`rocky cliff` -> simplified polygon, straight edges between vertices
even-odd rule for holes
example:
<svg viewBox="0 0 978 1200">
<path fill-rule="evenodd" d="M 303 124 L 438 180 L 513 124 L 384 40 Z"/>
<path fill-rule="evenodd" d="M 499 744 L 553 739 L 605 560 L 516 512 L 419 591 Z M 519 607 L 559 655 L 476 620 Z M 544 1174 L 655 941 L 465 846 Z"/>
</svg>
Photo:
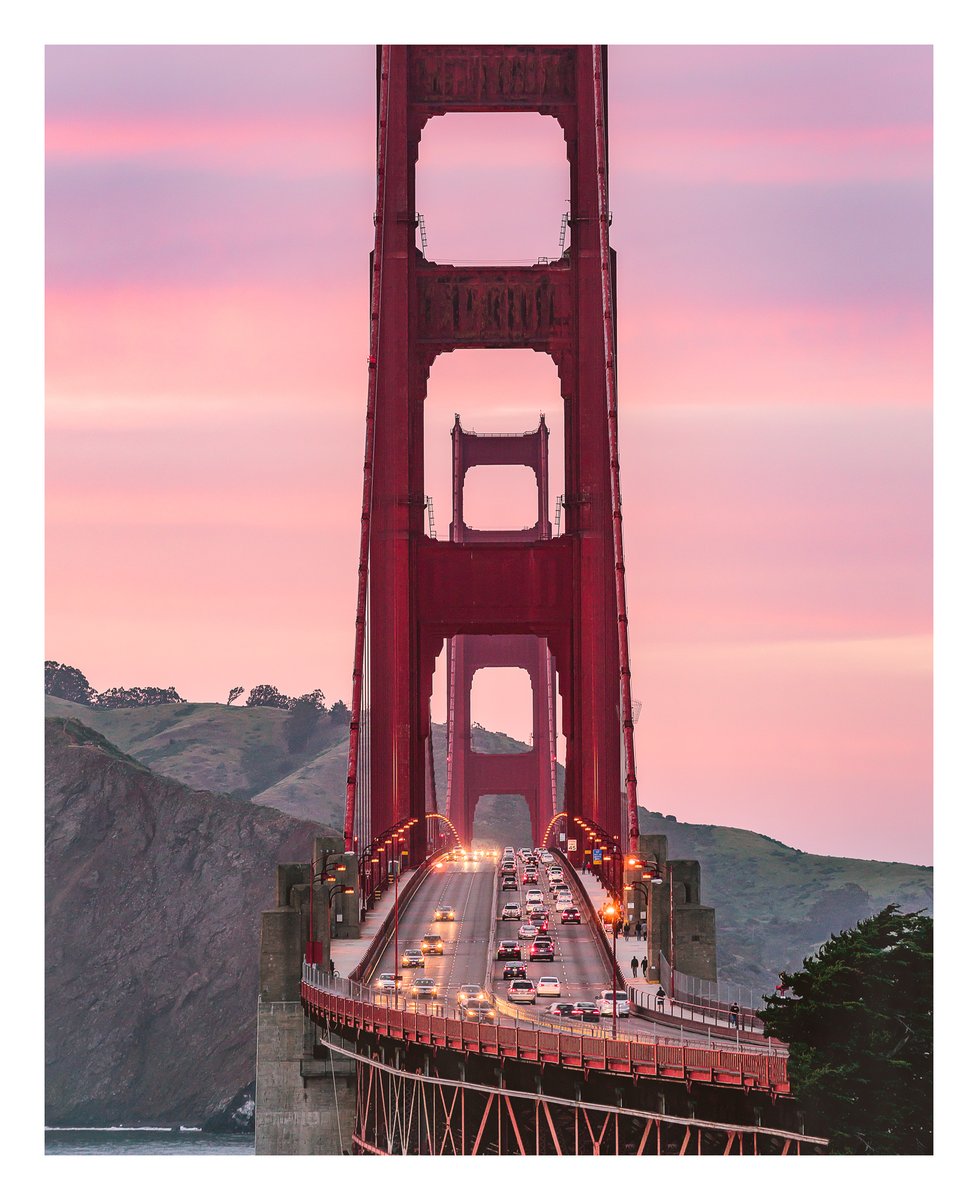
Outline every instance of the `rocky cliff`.
<svg viewBox="0 0 978 1200">
<path fill-rule="evenodd" d="M 199 1122 L 221 1111 L 254 1077 L 260 912 L 273 903 L 276 862 L 307 860 L 315 834 L 334 831 L 251 802 L 193 789 L 150 770 L 77 721 L 61 717 L 46 721 L 46 1119 L 48 1123 Z"/>
</svg>

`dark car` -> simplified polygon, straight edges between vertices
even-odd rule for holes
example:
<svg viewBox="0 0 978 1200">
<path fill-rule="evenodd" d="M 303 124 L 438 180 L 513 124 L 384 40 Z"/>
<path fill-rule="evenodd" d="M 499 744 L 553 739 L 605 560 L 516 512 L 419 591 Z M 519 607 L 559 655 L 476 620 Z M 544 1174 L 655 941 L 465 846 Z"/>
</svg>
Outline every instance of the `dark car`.
<svg viewBox="0 0 978 1200">
<path fill-rule="evenodd" d="M 581 1019 L 581 1010 L 579 1006 L 572 1002 L 556 1002 L 549 1005 L 545 1011 L 549 1015 L 573 1019 Z"/>
<path fill-rule="evenodd" d="M 495 1008 L 491 1002 L 484 1000 L 476 1000 L 459 1006 L 460 1020 L 482 1023 L 493 1023 L 496 1018 Z"/>
<path fill-rule="evenodd" d="M 538 933 L 546 933 L 549 929 L 549 916 L 545 913 L 539 913 L 530 915 L 529 921 L 536 929 Z"/>
<path fill-rule="evenodd" d="M 497 960 L 521 960 L 522 956 L 521 948 L 518 941 L 510 940 L 501 940 L 498 945 L 497 952 Z"/>
<path fill-rule="evenodd" d="M 425 935 L 421 942 L 421 950 L 426 955 L 444 955 L 444 942 L 440 935 L 434 933 L 430 933 Z"/>
<path fill-rule="evenodd" d="M 561 923 L 581 923 L 581 917 L 580 910 L 576 907 L 570 907 L 565 909 L 561 913 Z"/>
<path fill-rule="evenodd" d="M 554 961 L 554 943 L 549 939 L 538 939 L 530 946 L 529 956 L 531 961 Z"/>
<path fill-rule="evenodd" d="M 579 1019 L 592 1023 L 599 1023 L 601 1014 L 597 1003 L 592 1001 L 578 1001 L 575 1006 L 579 1013 Z"/>
<path fill-rule="evenodd" d="M 501 891 L 518 891 L 518 886 L 515 877 L 511 876 L 504 879 L 501 886 Z"/>
<path fill-rule="evenodd" d="M 503 981 L 507 981 L 513 979 L 527 979 L 526 966 L 521 962 L 508 962 L 504 968 L 502 974 Z"/>
</svg>

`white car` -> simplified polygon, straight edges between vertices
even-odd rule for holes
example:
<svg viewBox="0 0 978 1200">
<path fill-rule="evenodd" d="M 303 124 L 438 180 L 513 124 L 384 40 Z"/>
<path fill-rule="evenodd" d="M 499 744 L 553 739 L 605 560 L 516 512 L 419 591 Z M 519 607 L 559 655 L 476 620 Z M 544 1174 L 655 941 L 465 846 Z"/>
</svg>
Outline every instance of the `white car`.
<svg viewBox="0 0 978 1200">
<path fill-rule="evenodd" d="M 515 979 L 510 982 L 507 992 L 507 996 L 511 1002 L 536 1004 L 537 989 L 533 982 L 527 979 Z"/>
<path fill-rule="evenodd" d="M 394 992 L 400 990 L 400 982 L 396 976 L 392 973 L 383 973 L 378 976 L 375 985 L 376 990 L 380 992 Z"/>
<path fill-rule="evenodd" d="M 520 856 L 524 861 L 533 854 L 531 848 L 524 847 L 519 852 Z"/>
<path fill-rule="evenodd" d="M 539 858 L 542 863 L 553 863 L 554 859 L 552 854 L 548 850 L 544 850 L 540 853 Z"/>
<path fill-rule="evenodd" d="M 560 997 L 562 993 L 559 978 L 554 976 L 541 976 L 537 983 L 537 993 L 539 996 Z"/>
<path fill-rule="evenodd" d="M 533 941 L 537 935 L 538 931 L 535 925 L 531 924 L 524 924 L 520 926 L 517 934 L 518 940 L 525 941 Z"/>
<path fill-rule="evenodd" d="M 568 894 L 567 896 L 557 896 L 555 903 L 555 911 L 559 913 L 568 908 L 574 907 L 573 900 Z"/>
<path fill-rule="evenodd" d="M 543 892 L 538 888 L 532 888 L 527 891 L 525 898 L 527 905 L 535 904 L 539 904 L 543 902 Z"/>
<path fill-rule="evenodd" d="M 522 915 L 520 905 L 514 902 L 509 902 L 504 905 L 500 918 L 502 920 L 520 920 Z"/>
<path fill-rule="evenodd" d="M 617 1017 L 626 1017 L 631 1015 L 631 1008 L 628 998 L 627 992 L 620 990 L 613 992 L 609 989 L 598 993 L 595 997 L 601 1016 L 612 1016 L 612 996 L 616 1001 Z"/>
</svg>

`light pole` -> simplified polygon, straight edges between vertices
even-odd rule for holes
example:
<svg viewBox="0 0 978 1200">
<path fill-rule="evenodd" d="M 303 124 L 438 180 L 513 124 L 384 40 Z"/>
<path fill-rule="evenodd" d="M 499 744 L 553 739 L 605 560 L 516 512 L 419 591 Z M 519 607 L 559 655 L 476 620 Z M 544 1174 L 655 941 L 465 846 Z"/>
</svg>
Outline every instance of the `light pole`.
<svg viewBox="0 0 978 1200">
<path fill-rule="evenodd" d="M 670 987 L 669 992 L 670 1002 L 674 1002 L 675 992 L 675 913 L 673 883 L 673 872 L 671 864 L 667 863 L 669 890 L 669 947 Z M 662 886 L 664 882 L 657 862 L 655 869 L 656 875 L 650 881 L 652 885 Z"/>
<path fill-rule="evenodd" d="M 612 1013 L 612 1038 L 615 1039 L 617 1035 L 617 977 L 618 973 L 617 952 L 617 935 L 618 913 L 617 906 L 613 901 L 609 901 L 603 911 L 604 918 L 611 921 L 613 934 L 613 956 L 611 1001 Z"/>
<path fill-rule="evenodd" d="M 645 911 L 645 922 L 648 926 L 649 918 L 649 894 L 648 887 L 641 883 L 633 883 L 625 886 L 625 892 L 632 892 L 637 891 L 641 893 L 644 899 Z"/>
<path fill-rule="evenodd" d="M 331 925 L 331 904 L 333 896 L 337 894 L 352 895 L 356 892 L 355 887 L 341 883 L 337 883 L 329 888 L 326 894 L 326 940 L 329 948 L 326 952 L 327 960 L 326 964 L 332 979 L 332 960 L 329 956 L 331 951 L 332 930 Z M 327 876 L 325 882 L 330 883 L 334 882 L 336 876 Z"/>
<path fill-rule="evenodd" d="M 306 961 L 310 963 L 314 961 L 315 953 L 314 926 L 314 888 L 317 874 L 316 869 L 317 860 L 314 856 L 310 861 L 309 910 L 309 924 Z M 339 872 L 345 872 L 347 868 L 345 863 L 329 863 L 330 858 L 338 855 L 342 857 L 344 851 L 325 851 L 321 858 L 321 868 L 319 876 L 320 883 L 325 883 L 327 870 L 335 870 Z"/>
</svg>

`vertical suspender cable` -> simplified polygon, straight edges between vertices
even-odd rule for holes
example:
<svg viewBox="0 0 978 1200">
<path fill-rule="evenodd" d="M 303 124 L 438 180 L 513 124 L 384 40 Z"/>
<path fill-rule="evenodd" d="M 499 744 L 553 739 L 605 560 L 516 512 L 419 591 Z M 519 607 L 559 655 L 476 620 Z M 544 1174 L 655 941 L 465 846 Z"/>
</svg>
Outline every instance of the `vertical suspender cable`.
<svg viewBox="0 0 978 1200">
<path fill-rule="evenodd" d="M 379 342 L 383 271 L 389 100 L 390 46 L 383 46 L 381 52 L 381 74 L 378 119 L 377 170 L 377 206 L 375 216 L 374 260 L 372 267 L 369 360 L 361 523 L 351 717 L 344 833 L 346 851 L 353 850 L 363 685 L 366 629 L 373 472 L 374 463 L 377 385 L 379 370 Z"/>
<path fill-rule="evenodd" d="M 631 687 L 628 647 L 618 446 L 617 394 L 609 232 L 610 218 L 608 197 L 607 133 L 601 46 L 593 46 L 593 66 L 596 164 L 597 168 L 599 204 L 599 233 L 604 345 L 608 415 L 616 605 L 623 731 L 624 737 L 628 848 L 633 854 L 638 848 L 637 781 L 634 750 Z"/>
</svg>

